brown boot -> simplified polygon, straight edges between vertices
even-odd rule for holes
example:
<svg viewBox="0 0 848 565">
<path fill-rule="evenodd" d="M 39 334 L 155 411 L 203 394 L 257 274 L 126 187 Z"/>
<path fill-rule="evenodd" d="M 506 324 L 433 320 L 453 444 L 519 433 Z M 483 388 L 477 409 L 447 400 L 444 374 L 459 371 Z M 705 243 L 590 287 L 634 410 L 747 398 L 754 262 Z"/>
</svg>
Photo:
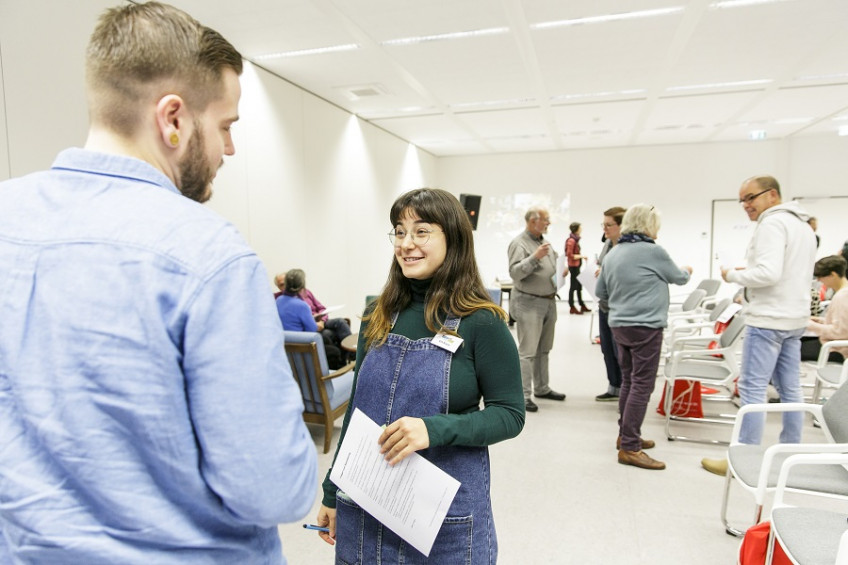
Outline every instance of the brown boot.
<svg viewBox="0 0 848 565">
<path fill-rule="evenodd" d="M 579 315 L 583 313 L 573 306 L 571 306 L 570 309 L 570 314 L 577 314 Z"/>
<path fill-rule="evenodd" d="M 640 439 L 641 443 L 641 450 L 650 449 L 655 447 L 655 442 L 652 440 Z M 616 449 L 619 450 L 621 449 L 621 437 L 619 436 L 616 442 Z"/>
<path fill-rule="evenodd" d="M 626 465 L 630 465 L 645 469 L 654 470 L 662 470 L 666 467 L 665 463 L 653 459 L 643 451 L 631 451 L 619 450 L 618 455 L 618 463 Z"/>
</svg>

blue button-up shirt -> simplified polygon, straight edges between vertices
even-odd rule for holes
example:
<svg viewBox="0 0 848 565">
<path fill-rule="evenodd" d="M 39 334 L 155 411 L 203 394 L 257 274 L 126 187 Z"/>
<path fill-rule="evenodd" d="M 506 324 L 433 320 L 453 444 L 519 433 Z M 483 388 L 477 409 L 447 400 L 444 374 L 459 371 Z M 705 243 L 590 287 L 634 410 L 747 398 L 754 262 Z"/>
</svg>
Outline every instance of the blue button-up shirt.
<svg viewBox="0 0 848 565">
<path fill-rule="evenodd" d="M 0 563 L 6 551 L 25 563 L 224 564 L 284 563 L 276 523 L 300 519 L 310 510 L 316 491 L 316 450 L 301 417 L 302 401 L 284 353 L 282 330 L 262 264 L 233 227 L 210 210 L 182 196 L 170 180 L 145 161 L 72 148 L 60 154 L 51 170 L 0 183 L 0 537 Z"/>
</svg>

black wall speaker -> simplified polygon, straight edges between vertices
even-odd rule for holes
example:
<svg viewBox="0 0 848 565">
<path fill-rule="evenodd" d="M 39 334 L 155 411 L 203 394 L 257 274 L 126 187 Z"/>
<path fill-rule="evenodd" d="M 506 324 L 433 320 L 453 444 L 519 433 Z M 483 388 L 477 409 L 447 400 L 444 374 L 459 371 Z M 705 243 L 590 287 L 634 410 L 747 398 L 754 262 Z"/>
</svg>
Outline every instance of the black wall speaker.
<svg viewBox="0 0 848 565">
<path fill-rule="evenodd" d="M 476 230 L 477 226 L 481 201 L 481 196 L 477 195 L 463 194 L 459 194 L 459 201 L 467 213 L 472 225 L 472 229 Z"/>
</svg>

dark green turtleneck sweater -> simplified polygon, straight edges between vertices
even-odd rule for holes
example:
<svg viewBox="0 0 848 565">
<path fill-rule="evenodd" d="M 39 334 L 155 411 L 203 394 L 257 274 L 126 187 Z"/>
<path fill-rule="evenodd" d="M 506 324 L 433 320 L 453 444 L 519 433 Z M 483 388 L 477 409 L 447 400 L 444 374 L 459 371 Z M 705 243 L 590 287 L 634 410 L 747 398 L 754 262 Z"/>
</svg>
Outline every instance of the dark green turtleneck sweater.
<svg viewBox="0 0 848 565">
<path fill-rule="evenodd" d="M 488 311 L 479 310 L 461 320 L 458 331 L 463 342 L 453 357 L 450 370 L 449 399 L 448 414 L 435 415 L 424 418 L 431 446 L 485 446 L 517 436 L 523 428 L 525 415 L 523 394 L 517 349 L 513 338 L 504 322 Z M 412 280 L 413 302 L 400 313 L 392 332 L 413 340 L 435 336 L 426 326 L 424 314 L 426 293 L 431 281 Z M 363 322 L 360 329 L 353 391 L 355 391 L 361 363 L 366 354 L 364 340 L 367 323 Z M 329 479 L 329 470 L 323 484 L 324 495 L 323 504 L 332 508 L 336 507 L 335 495 L 337 488 Z M 344 437 L 352 410 L 352 404 L 344 416 L 339 445 Z M 484 409 L 480 409 L 481 396 L 484 402 Z"/>
</svg>

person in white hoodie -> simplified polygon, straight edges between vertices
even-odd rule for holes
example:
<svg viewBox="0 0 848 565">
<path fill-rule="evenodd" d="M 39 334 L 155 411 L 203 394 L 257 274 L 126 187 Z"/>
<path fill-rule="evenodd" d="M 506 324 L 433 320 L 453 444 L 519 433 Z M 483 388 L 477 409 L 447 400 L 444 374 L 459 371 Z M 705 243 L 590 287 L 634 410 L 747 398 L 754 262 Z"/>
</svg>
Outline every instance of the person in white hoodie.
<svg viewBox="0 0 848 565">
<path fill-rule="evenodd" d="M 742 405 L 767 402 L 766 391 L 769 382 L 773 382 L 782 402 L 803 402 L 800 384 L 800 338 L 808 324 L 810 309 L 810 282 L 813 277 L 816 247 L 815 235 L 807 222 L 809 216 L 794 202 L 782 203 L 778 180 L 769 176 L 747 178 L 740 188 L 739 201 L 751 221 L 758 222 L 747 249 L 745 268 L 736 270 L 722 269 L 723 280 L 745 286 L 745 296 L 749 304 L 746 311 L 746 331 L 743 347 L 742 365 L 738 388 Z M 762 437 L 764 421 L 763 415 L 747 415 L 742 423 L 739 442 L 758 445 Z M 801 441 L 802 413 L 784 413 L 780 442 L 796 443 Z M 715 473 L 705 460 L 704 466 Z"/>
</svg>

